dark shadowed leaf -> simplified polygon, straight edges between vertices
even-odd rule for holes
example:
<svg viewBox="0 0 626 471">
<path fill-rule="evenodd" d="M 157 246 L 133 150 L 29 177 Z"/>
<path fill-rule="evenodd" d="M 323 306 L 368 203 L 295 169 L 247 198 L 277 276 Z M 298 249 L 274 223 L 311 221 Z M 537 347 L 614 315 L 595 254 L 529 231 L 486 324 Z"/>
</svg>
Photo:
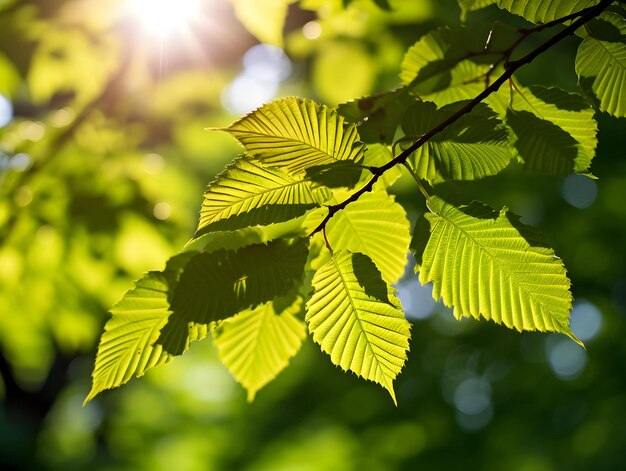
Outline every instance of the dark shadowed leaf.
<svg viewBox="0 0 626 471">
<path fill-rule="evenodd" d="M 496 174 L 507 166 L 512 157 L 509 145 L 507 132 L 494 112 L 486 104 L 478 104 L 472 112 L 463 116 L 437 134 L 411 155 L 409 162 L 417 177 L 429 180 L 443 179 L 448 180 L 473 180 Z M 461 102 L 445 106 L 439 110 L 432 102 L 417 102 L 406 113 L 402 126 L 405 134 L 413 139 L 406 141 L 405 147 L 437 125 L 444 121 L 467 103 Z"/>
<path fill-rule="evenodd" d="M 199 254 L 192 258 L 183 271 L 172 300 L 172 315 L 162 330 L 158 341 L 168 353 L 177 354 L 184 350 L 188 330 L 196 325 L 209 325 L 288 293 L 302 278 L 308 252 L 306 239 L 299 239 L 289 242 L 282 239 L 278 239 L 267 244 L 255 244 L 244 247 L 235 252 L 223 250 Z"/>
</svg>

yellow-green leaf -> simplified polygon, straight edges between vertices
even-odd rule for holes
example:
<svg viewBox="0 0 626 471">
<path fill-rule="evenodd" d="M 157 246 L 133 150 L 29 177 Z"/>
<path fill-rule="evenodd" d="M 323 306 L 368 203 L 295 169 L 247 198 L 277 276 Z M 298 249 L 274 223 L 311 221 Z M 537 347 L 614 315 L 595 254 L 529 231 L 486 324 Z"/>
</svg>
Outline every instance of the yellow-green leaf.
<svg viewBox="0 0 626 471">
<path fill-rule="evenodd" d="M 449 180 L 473 180 L 497 174 L 507 166 L 513 155 L 510 150 L 508 133 L 494 112 L 486 105 L 481 103 L 474 108 L 472 112 L 464 115 L 432 138 L 411 155 L 409 162 L 415 174 L 420 178 L 428 180 L 444 179 Z M 402 123 L 402 127 L 407 137 L 413 136 L 415 140 L 452 115 L 467 102 L 460 102 L 445 106 L 439 110 L 432 102 L 417 102 L 407 112 Z"/>
<path fill-rule="evenodd" d="M 320 268 L 315 274 L 312 281 L 314 293 L 307 305 L 306 321 L 315 342 L 319 344 L 322 350 L 330 355 L 332 362 L 345 370 L 349 370 L 364 378 L 375 382 L 387 389 L 395 402 L 393 382 L 405 363 L 409 346 L 410 326 L 391 287 L 386 285 L 373 262 L 365 255 L 344 250 L 335 253 L 329 262 Z"/>
<path fill-rule="evenodd" d="M 295 0 L 230 0 L 234 4 L 235 14 L 248 31 L 258 38 L 260 42 L 271 44 L 282 47 L 283 41 L 283 30 L 288 10 L 288 5 Z"/>
<path fill-rule="evenodd" d="M 397 282 L 404 272 L 410 240 L 410 225 L 403 207 L 395 201 L 393 197 L 382 190 L 365 194 L 356 201 L 349 204 L 330 219 L 326 227 L 327 238 L 333 250 L 348 250 L 355 253 L 362 253 L 371 258 L 378 268 L 386 282 L 391 284 Z"/>
<path fill-rule="evenodd" d="M 94 370 L 92 374 L 93 380 L 92 388 L 85 401 L 86 403 L 103 390 L 117 387 L 129 381 L 133 376 L 140 377 L 150 368 L 169 362 L 174 357 L 164 350 L 162 345 L 156 343 L 161 329 L 166 324 L 171 312 L 168 296 L 176 285 L 182 268 L 194 254 L 186 253 L 177 256 L 170 260 L 164 272 L 150 272 L 136 282 L 134 287 L 110 310 L 112 316 L 106 324 L 98 348 Z M 204 338 L 207 334 L 206 326 L 193 326 L 186 334 L 186 346 L 192 341 Z"/>
<path fill-rule="evenodd" d="M 482 44 L 475 44 L 476 38 L 464 28 L 451 29 L 447 28 L 439 28 L 425 35 L 412 46 L 407 52 L 402 63 L 400 77 L 403 83 L 421 98 L 436 103 L 439 107 L 465 99 L 471 99 L 484 90 L 484 75 L 489 70 L 489 66 L 484 64 L 477 64 L 463 58 L 469 49 L 479 50 Z"/>
<path fill-rule="evenodd" d="M 183 271 L 172 300 L 173 313 L 161 331 L 159 341 L 169 353 L 180 353 L 185 347 L 186 331 L 197 324 L 209 325 L 289 293 L 302 278 L 308 253 L 307 239 L 298 239 L 291 241 L 278 239 L 266 244 L 255 244 L 244 247 L 237 251 L 219 250 L 215 252 L 198 254 L 192 258 Z"/>
<path fill-rule="evenodd" d="M 277 376 L 288 364 L 290 359 L 297 353 L 306 334 L 306 324 L 295 316 L 302 310 L 302 299 L 298 297 L 291 305 L 281 309 L 280 302 L 271 302 L 241 313 L 222 322 L 218 328 L 213 332 L 220 359 L 228 368 L 236 379 L 248 391 L 248 401 L 252 401 L 258 391 Z"/>
<path fill-rule="evenodd" d="M 432 196 L 428 203 L 433 213 L 427 213 L 417 224 L 413 244 L 421 284 L 433 282 L 433 296 L 435 300 L 442 298 L 445 305 L 453 307 L 456 318 L 465 317 L 484 318 L 517 330 L 537 330 L 565 333 L 580 344 L 569 328 L 569 314 L 572 304 L 569 280 L 562 262 L 546 244 L 534 229 L 524 225 L 505 208 L 499 213 L 482 204 L 475 202 L 468 206 L 458 208 Z"/>
<path fill-rule="evenodd" d="M 592 92 L 598 99 L 600 109 L 616 117 L 626 117 L 626 20 L 616 13 L 606 12 L 598 21 L 606 23 L 605 30 L 611 28 L 615 34 L 606 35 L 598 34 L 598 39 L 593 35 L 586 37 L 580 45 L 576 57 L 576 72 L 582 77 L 581 82 L 584 88 L 591 88 Z"/>
<path fill-rule="evenodd" d="M 293 219 L 318 206 L 331 196 L 331 192 L 323 188 L 313 188 L 311 183 L 300 177 L 291 176 L 277 168 L 266 168 L 259 162 L 243 156 L 237 159 L 210 184 L 204 196 L 196 238 L 208 232 L 223 230 L 236 230 L 258 225 L 264 226 Z"/>
<path fill-rule="evenodd" d="M 581 95 L 567 92 L 554 88 L 532 86 L 528 88 L 520 87 L 512 96 L 511 107 L 507 112 L 506 121 L 512 132 L 514 148 L 519 158 L 527 169 L 540 173 L 552 175 L 560 175 L 572 173 L 588 173 L 597 143 L 597 124 L 594 118 L 594 111 Z"/>
<path fill-rule="evenodd" d="M 303 174 L 310 167 L 334 163 L 343 160 L 361 162 L 366 147 L 360 143 L 355 124 L 344 124 L 344 119 L 333 110 L 309 100 L 290 97 L 273 101 L 256 110 L 224 129 L 243 144 L 250 155 L 261 160 L 264 164 L 281 168 L 291 175 Z"/>
<path fill-rule="evenodd" d="M 523 17 L 527 20 L 534 23 L 545 23 L 560 18 L 564 17 L 599 3 L 599 0 L 494 0 L 499 7 L 512 13 Z"/>
</svg>

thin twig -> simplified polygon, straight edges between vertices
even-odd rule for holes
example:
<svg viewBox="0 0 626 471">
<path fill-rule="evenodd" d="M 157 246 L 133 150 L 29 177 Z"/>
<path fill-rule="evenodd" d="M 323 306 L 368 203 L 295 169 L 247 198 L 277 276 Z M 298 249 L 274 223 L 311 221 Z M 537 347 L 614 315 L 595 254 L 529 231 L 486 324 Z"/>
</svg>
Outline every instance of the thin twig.
<svg viewBox="0 0 626 471">
<path fill-rule="evenodd" d="M 334 214 L 343 209 L 349 204 L 359 199 L 361 195 L 371 191 L 377 180 L 387 171 L 399 164 L 403 164 L 411 154 L 421 147 L 434 136 L 455 122 L 464 115 L 470 113 L 475 106 L 500 88 L 502 84 L 508 81 L 515 71 L 529 63 L 565 38 L 572 34 L 580 27 L 603 12 L 615 0 L 601 0 L 598 4 L 563 18 L 559 21 L 566 21 L 574 15 L 578 17 L 575 21 L 521 58 L 507 63 L 504 72 L 489 86 L 473 99 L 460 109 L 426 133 L 414 143 L 386 164 L 380 167 L 372 169 L 373 176 L 366 184 L 342 202 L 328 207 L 328 213 L 318 226 L 308 235 L 311 236 L 323 229 Z M 545 25 L 558 21 L 555 20 Z"/>
</svg>

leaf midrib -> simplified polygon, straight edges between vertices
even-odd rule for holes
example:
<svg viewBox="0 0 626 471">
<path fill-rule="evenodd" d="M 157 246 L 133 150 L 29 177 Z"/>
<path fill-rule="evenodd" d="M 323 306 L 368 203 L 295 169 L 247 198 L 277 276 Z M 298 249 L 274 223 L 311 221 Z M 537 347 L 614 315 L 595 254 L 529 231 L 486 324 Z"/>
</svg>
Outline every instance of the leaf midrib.
<svg viewBox="0 0 626 471">
<path fill-rule="evenodd" d="M 340 268 L 334 256 L 333 255 L 332 260 L 337 272 L 340 278 L 345 291 L 358 323 L 361 332 L 364 336 L 366 340 L 366 344 L 368 349 L 373 356 L 376 360 L 377 368 L 384 376 L 386 379 L 389 377 L 385 374 L 381 364 L 376 353 L 371 346 L 371 342 L 367 333 L 364 328 L 363 323 L 359 315 L 358 316 L 358 311 L 355 305 L 346 281 Z M 352 260 L 352 254 L 350 253 L 352 271 L 354 271 L 354 264 Z"/>
<path fill-rule="evenodd" d="M 597 42 L 613 60 L 615 62 L 619 64 L 622 68 L 622 69 L 626 69 L 626 53 L 624 59 L 623 57 L 624 62 L 614 54 L 612 52 L 605 44 L 607 42 L 591 37 L 591 39 Z M 623 44 L 620 45 L 624 46 Z"/>
<path fill-rule="evenodd" d="M 275 139 L 278 141 L 293 142 L 303 145 L 316 150 L 330 158 L 335 161 L 348 160 L 353 160 L 351 159 L 342 159 L 335 157 L 324 150 L 311 144 L 310 142 L 303 141 L 298 139 L 261 133 L 247 130 L 243 129 L 236 129 L 235 132 L 242 134 L 246 134 L 255 136 L 259 137 Z"/>
</svg>

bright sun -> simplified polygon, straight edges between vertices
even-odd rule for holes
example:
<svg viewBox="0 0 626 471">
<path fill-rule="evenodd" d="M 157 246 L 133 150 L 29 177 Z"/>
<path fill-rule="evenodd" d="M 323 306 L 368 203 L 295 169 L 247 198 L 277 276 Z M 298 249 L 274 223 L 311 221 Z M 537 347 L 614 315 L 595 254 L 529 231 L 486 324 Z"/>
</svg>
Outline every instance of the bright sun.
<svg viewBox="0 0 626 471">
<path fill-rule="evenodd" d="M 128 0 L 130 8 L 134 15 L 138 17 L 143 26 L 148 32 L 162 36 L 165 36 L 182 30 L 190 24 L 201 12 L 201 0 Z"/>
</svg>

